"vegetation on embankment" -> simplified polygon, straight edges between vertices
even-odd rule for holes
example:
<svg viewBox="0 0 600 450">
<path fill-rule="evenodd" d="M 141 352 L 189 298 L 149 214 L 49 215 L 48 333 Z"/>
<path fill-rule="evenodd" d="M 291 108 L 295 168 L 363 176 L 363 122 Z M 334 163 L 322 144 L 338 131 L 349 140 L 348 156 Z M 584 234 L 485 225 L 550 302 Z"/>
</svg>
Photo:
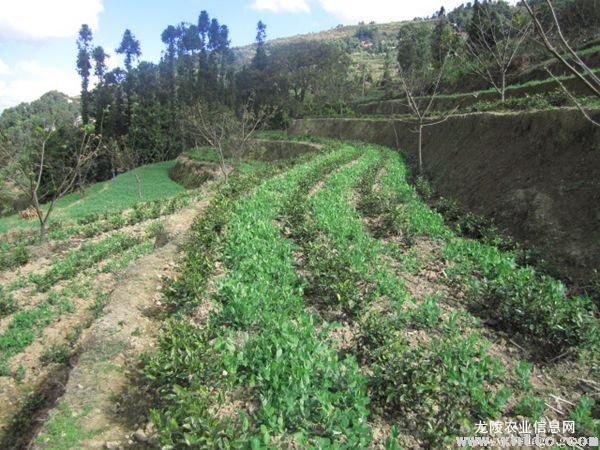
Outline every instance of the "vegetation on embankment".
<svg viewBox="0 0 600 450">
<path fill-rule="evenodd" d="M 555 110 L 515 114 L 501 114 L 485 113 L 454 116 L 444 123 L 426 129 L 424 136 L 424 166 L 436 190 L 445 197 L 456 200 L 466 209 L 493 218 L 499 226 L 542 257 L 559 274 L 585 285 L 590 279 L 593 268 L 600 267 L 600 238 L 596 205 L 600 194 L 600 161 L 599 154 L 600 130 L 584 120 L 578 110 Z M 413 122 L 388 119 L 331 119 L 296 119 L 289 130 L 290 134 L 307 134 L 336 138 L 361 140 L 398 148 L 410 159 L 415 157 L 416 139 Z"/>
<path fill-rule="evenodd" d="M 555 79 L 547 79 L 539 81 L 532 81 L 519 85 L 508 86 L 506 92 L 507 101 L 503 103 L 499 100 L 498 93 L 491 89 L 480 91 L 458 93 L 436 96 L 432 106 L 432 111 L 448 111 L 458 107 L 460 111 L 494 109 L 498 110 L 507 109 L 525 109 L 529 108 L 544 109 L 554 106 L 569 106 L 572 102 Z M 399 115 L 411 113 L 404 99 L 392 99 L 357 103 L 350 108 L 359 115 Z M 589 90 L 577 79 L 571 77 L 559 77 L 560 82 L 573 94 L 584 96 L 590 95 Z M 490 105 L 486 109 L 486 104 Z"/>
</svg>

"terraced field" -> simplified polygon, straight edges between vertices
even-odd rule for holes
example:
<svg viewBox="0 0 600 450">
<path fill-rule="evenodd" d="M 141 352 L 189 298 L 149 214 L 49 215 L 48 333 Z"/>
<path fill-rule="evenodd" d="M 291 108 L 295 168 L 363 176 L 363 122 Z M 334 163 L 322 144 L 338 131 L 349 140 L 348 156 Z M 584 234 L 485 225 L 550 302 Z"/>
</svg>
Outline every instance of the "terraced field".
<svg viewBox="0 0 600 450">
<path fill-rule="evenodd" d="M 159 338 L 158 351 L 146 359 L 142 379 L 152 400 L 151 421 L 142 435 L 163 448 L 265 447 L 300 448 L 453 448 L 455 436 L 473 435 L 478 424 L 492 421 L 575 420 L 578 435 L 598 435 L 594 403 L 598 396 L 598 325 L 594 304 L 585 297 L 568 297 L 561 283 L 517 264 L 514 255 L 488 243 L 465 239 L 446 226 L 442 217 L 425 206 L 407 181 L 406 167 L 395 151 L 371 146 L 336 143 L 327 152 L 250 189 L 247 183 L 235 184 L 217 194 L 203 215 L 196 220 L 180 273 L 163 287 L 168 317 Z"/>
<path fill-rule="evenodd" d="M 408 181 L 407 167 L 395 151 L 363 144 L 325 141 L 321 151 L 288 162 L 235 173 L 227 184 L 217 181 L 207 187 L 61 226 L 53 232 L 48 255 L 19 262 L 18 249 L 30 250 L 27 234 L 11 238 L 4 250 L 20 268 L 2 272 L 0 351 L 3 447 L 64 448 L 455 448 L 455 436 L 468 436 L 490 421 L 517 424 L 524 420 L 575 421 L 577 436 L 597 436 L 596 407 L 600 389 L 598 362 L 600 336 L 595 306 L 588 298 L 571 296 L 560 282 L 520 265 L 500 240 L 477 241 L 465 238 L 423 203 Z"/>
</svg>

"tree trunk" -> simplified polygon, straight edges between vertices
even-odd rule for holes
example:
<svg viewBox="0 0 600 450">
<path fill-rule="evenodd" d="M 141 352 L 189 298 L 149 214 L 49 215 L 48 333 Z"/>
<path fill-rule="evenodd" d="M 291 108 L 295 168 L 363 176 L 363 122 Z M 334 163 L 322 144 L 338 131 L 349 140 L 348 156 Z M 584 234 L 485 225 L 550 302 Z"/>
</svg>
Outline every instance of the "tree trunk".
<svg viewBox="0 0 600 450">
<path fill-rule="evenodd" d="M 418 155 L 419 163 L 418 161 L 419 169 L 419 174 L 422 175 L 423 173 L 423 167 L 422 150 L 423 130 L 423 126 L 422 121 L 419 121 L 418 130 Z"/>
<path fill-rule="evenodd" d="M 141 181 L 141 180 L 138 174 L 136 172 L 134 175 L 136 179 L 138 191 L 138 195 L 141 200 L 142 198 Z"/>
<path fill-rule="evenodd" d="M 224 176 L 225 182 L 225 184 L 228 184 L 228 176 L 226 168 L 224 156 L 222 147 L 219 145 L 218 151 L 219 155 L 220 164 L 221 170 Z"/>
<path fill-rule="evenodd" d="M 46 223 L 45 221 L 41 221 L 40 224 L 40 242 L 42 242 L 42 243 L 46 241 L 46 233 L 47 235 L 46 227 Z"/>
<path fill-rule="evenodd" d="M 505 101 L 506 83 L 506 73 L 504 72 L 502 72 L 501 87 L 501 102 L 504 103 Z"/>
</svg>

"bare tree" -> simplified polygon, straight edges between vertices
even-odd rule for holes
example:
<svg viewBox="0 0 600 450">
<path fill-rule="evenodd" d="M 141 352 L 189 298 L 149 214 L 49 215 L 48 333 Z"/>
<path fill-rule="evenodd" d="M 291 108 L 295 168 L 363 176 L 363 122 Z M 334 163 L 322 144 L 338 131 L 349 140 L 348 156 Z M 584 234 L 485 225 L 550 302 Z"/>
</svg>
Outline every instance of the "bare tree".
<svg viewBox="0 0 600 450">
<path fill-rule="evenodd" d="M 404 68 L 401 62 L 398 62 L 400 81 L 401 87 L 406 97 L 407 105 L 416 121 L 416 131 L 418 134 L 418 161 L 419 173 L 423 174 L 423 158 L 422 154 L 423 140 L 423 132 L 425 128 L 439 124 L 444 122 L 457 111 L 458 107 L 434 117 L 430 116 L 436 99 L 440 92 L 440 84 L 450 55 L 446 55 L 441 65 L 436 73 L 432 67 L 428 66 L 419 70 L 411 70 Z"/>
<path fill-rule="evenodd" d="M 132 172 L 136 180 L 138 194 L 138 198 L 142 199 L 142 186 L 140 177 L 138 172 L 133 170 L 142 165 L 142 162 L 139 152 L 134 149 L 134 146 L 128 144 L 124 138 L 120 139 L 121 140 L 112 139 L 106 143 L 105 150 L 116 168 L 117 171 Z"/>
<path fill-rule="evenodd" d="M 246 152 L 249 141 L 254 133 L 264 125 L 272 113 L 268 113 L 266 108 L 254 109 L 251 99 L 243 105 L 239 116 L 229 109 L 211 110 L 203 103 L 199 103 L 191 107 L 187 114 L 188 120 L 188 129 L 194 140 L 204 142 L 216 150 L 219 158 L 219 165 L 226 183 L 229 173 L 226 162 L 227 158 L 231 156 L 237 159 L 241 158 Z"/>
<path fill-rule="evenodd" d="M 509 18 L 494 10 L 492 3 L 484 3 L 475 8 L 475 16 L 471 22 L 470 36 L 464 40 L 464 44 L 461 49 L 457 49 L 457 54 L 474 73 L 490 83 L 493 88 L 500 96 L 503 103 L 506 97 L 507 75 L 522 45 L 531 33 L 531 21 L 522 22 L 522 15 L 513 15 Z"/>
<path fill-rule="evenodd" d="M 549 10 L 551 18 L 551 29 L 545 30 L 541 21 L 528 1 L 522 2 L 529 14 L 533 22 L 537 36 L 544 46 L 554 57 L 558 61 L 574 76 L 587 86 L 591 92 L 595 97 L 600 98 L 600 79 L 596 74 L 593 69 L 588 66 L 571 46 L 565 37 L 562 31 L 555 8 L 550 0 L 546 0 L 546 4 Z M 552 72 L 550 68 L 546 67 L 547 73 L 560 85 L 563 90 L 571 99 L 582 113 L 586 119 L 596 126 L 600 126 L 600 123 L 592 119 L 581 103 Z M 556 36 L 556 45 L 551 38 L 552 31 L 553 29 Z"/>
<path fill-rule="evenodd" d="M 88 125 L 82 130 L 79 142 L 62 155 L 49 155 L 48 144 L 55 131 L 54 127 L 45 129 L 38 126 L 31 130 L 25 142 L 19 143 L 12 142 L 4 136 L 0 139 L 0 162 L 3 168 L 1 177 L 13 184 L 23 193 L 27 196 L 30 206 L 34 209 L 40 225 L 40 240 L 45 241 L 48 221 L 56 205 L 57 200 L 73 190 L 74 185 L 82 173 L 86 173 L 89 167 L 100 151 L 101 136 L 93 134 L 93 126 Z M 46 201 L 45 206 L 40 202 Z"/>
</svg>

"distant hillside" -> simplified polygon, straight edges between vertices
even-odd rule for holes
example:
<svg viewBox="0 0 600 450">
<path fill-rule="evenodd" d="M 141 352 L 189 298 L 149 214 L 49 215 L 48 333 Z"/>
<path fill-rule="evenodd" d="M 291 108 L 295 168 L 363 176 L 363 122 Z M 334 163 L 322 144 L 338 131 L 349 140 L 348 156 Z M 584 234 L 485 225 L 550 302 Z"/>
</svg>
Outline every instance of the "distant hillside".
<svg viewBox="0 0 600 450">
<path fill-rule="evenodd" d="M 35 118 L 45 125 L 56 124 L 54 125 L 72 124 L 78 120 L 80 108 L 78 99 L 57 91 L 49 91 L 36 100 L 30 103 L 24 102 L 14 107 L 5 109 L 0 116 L 0 129 L 9 130 L 20 125 L 25 121 Z"/>
<path fill-rule="evenodd" d="M 299 42 L 314 41 L 329 42 L 346 50 L 353 58 L 354 62 L 360 62 L 364 59 L 371 62 L 377 61 L 382 65 L 386 50 L 395 49 L 399 29 L 412 21 L 402 21 L 381 24 L 371 23 L 367 24 L 363 23 L 355 25 L 339 25 L 329 30 L 268 40 L 266 44 L 267 49 Z M 256 47 L 254 43 L 246 46 L 238 47 L 233 49 L 237 62 L 240 66 L 249 63 L 255 53 Z M 421 21 L 427 23 L 430 21 Z"/>
</svg>

